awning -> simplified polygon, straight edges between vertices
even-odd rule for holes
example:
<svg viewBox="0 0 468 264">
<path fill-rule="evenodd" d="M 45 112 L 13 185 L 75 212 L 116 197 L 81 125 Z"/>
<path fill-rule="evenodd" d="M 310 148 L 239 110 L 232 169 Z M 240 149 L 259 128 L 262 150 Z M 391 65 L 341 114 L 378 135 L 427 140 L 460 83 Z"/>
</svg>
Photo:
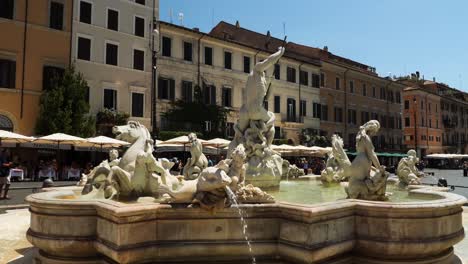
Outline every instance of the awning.
<svg viewBox="0 0 468 264">
<path fill-rule="evenodd" d="M 381 152 L 376 152 L 376 155 L 379 157 L 406 157 L 407 155 L 408 154 L 402 153 L 395 153 Z M 346 152 L 346 154 L 355 156 L 359 153 L 355 152 Z"/>
</svg>

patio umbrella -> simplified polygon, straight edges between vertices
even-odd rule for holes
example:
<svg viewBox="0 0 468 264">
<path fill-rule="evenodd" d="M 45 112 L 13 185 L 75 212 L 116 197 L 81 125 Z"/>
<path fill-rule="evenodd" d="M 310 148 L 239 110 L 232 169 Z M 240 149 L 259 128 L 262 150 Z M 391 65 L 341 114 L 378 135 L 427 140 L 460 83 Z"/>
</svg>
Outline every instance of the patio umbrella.
<svg viewBox="0 0 468 264">
<path fill-rule="evenodd" d="M 13 143 L 21 143 L 28 142 L 34 140 L 34 137 L 29 137 L 19 134 L 4 130 L 0 130 L 0 147 L 2 142 Z"/>
<path fill-rule="evenodd" d="M 59 162 L 58 167 L 60 167 L 59 153 L 60 151 L 60 144 L 69 144 L 76 145 L 80 143 L 86 142 L 86 139 L 66 134 L 62 133 L 57 133 L 38 138 L 34 140 L 35 143 L 39 143 L 46 144 L 50 143 L 57 144 L 57 159 Z"/>
<path fill-rule="evenodd" d="M 203 143 L 204 146 L 214 146 L 217 150 L 218 148 L 218 156 L 219 154 L 219 150 L 229 145 L 231 141 L 221 138 L 213 138 L 215 139 L 208 140 Z"/>
<path fill-rule="evenodd" d="M 188 136 L 181 136 L 174 138 L 164 141 L 159 144 L 159 146 L 170 145 L 183 145 L 184 157 L 185 160 L 186 158 L 186 145 L 190 144 L 190 142 Z M 202 144 L 203 144 L 207 141 L 198 138 L 198 141 Z"/>
<path fill-rule="evenodd" d="M 78 144 L 81 146 L 99 146 L 101 150 L 101 153 L 104 147 L 108 148 L 125 146 L 130 144 L 130 143 L 112 138 L 104 136 L 98 136 L 96 137 L 88 138 L 85 142 Z"/>
</svg>

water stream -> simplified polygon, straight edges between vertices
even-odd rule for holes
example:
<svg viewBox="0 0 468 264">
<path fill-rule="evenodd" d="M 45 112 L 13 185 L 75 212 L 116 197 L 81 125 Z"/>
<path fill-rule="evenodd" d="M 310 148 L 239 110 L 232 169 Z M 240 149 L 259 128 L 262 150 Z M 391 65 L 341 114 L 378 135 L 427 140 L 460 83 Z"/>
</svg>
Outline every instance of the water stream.
<svg viewBox="0 0 468 264">
<path fill-rule="evenodd" d="M 242 227 L 244 237 L 249 249 L 249 252 L 252 258 L 252 264 L 256 264 L 256 260 L 253 254 L 252 245 L 251 247 L 251 242 L 248 237 L 247 230 L 248 226 L 246 220 L 245 220 L 243 212 L 239 206 L 238 202 L 237 201 L 236 196 L 233 192 L 229 187 L 230 186 L 226 186 L 226 190 L 229 199 L 233 205 L 232 207 L 238 208 L 238 212 L 240 219 L 241 224 L 243 228 Z"/>
</svg>

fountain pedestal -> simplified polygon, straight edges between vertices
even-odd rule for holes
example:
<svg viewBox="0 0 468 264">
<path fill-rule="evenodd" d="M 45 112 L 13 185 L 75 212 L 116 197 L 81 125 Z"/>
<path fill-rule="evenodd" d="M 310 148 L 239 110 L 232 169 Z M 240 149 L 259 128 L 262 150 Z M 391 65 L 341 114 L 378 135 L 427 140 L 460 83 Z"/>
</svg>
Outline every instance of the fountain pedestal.
<svg viewBox="0 0 468 264">
<path fill-rule="evenodd" d="M 464 238 L 461 214 L 466 198 L 450 193 L 443 193 L 423 189 L 412 191 L 417 195 L 434 195 L 441 199 L 424 202 L 390 203 L 349 199 L 313 205 L 298 205 L 287 203 L 241 205 L 248 228 L 248 237 L 251 242 L 254 254 L 258 262 L 275 263 L 357 263 L 386 264 L 409 263 L 418 264 L 437 263 L 450 264 L 454 258 L 452 246 Z M 200 209 L 158 204 L 151 202 L 127 204 L 110 200 L 73 200 L 73 191 L 58 188 L 53 191 L 33 194 L 27 197 L 31 213 L 31 226 L 26 237 L 40 251 L 36 257 L 43 264 L 74 263 L 82 264 L 101 263 L 204 263 L 211 262 L 250 263 L 252 258 L 244 237 L 237 208 L 226 208 L 213 213 Z"/>
</svg>

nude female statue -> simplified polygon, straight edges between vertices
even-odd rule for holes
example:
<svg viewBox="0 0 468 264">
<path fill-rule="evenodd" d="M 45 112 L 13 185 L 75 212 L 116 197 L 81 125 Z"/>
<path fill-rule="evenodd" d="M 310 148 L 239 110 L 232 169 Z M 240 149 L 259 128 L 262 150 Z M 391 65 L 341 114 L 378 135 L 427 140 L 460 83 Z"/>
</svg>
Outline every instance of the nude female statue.
<svg viewBox="0 0 468 264">
<path fill-rule="evenodd" d="M 361 126 L 356 137 L 356 147 L 357 155 L 349 167 L 346 168 L 343 173 L 349 177 L 349 184 L 346 190 L 348 194 L 349 198 L 357 199 L 380 200 L 386 200 L 385 194 L 386 180 L 388 175 L 385 171 L 385 167 L 381 165 L 374 151 L 374 147 L 372 143 L 371 137 L 377 134 L 380 128 L 380 123 L 376 120 L 371 120 Z"/>
</svg>

